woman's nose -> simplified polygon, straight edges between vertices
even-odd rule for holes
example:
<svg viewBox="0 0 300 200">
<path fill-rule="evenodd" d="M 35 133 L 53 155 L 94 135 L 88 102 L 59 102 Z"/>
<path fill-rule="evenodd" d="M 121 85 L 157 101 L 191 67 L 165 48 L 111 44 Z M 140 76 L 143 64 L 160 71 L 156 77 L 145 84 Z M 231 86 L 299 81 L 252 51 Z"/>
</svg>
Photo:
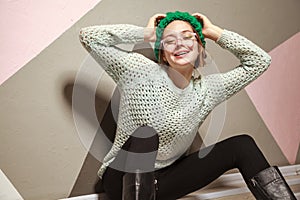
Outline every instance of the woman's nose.
<svg viewBox="0 0 300 200">
<path fill-rule="evenodd" d="M 183 43 L 182 44 L 182 40 L 183 39 L 179 38 L 177 40 L 177 46 L 181 46 Z"/>
</svg>

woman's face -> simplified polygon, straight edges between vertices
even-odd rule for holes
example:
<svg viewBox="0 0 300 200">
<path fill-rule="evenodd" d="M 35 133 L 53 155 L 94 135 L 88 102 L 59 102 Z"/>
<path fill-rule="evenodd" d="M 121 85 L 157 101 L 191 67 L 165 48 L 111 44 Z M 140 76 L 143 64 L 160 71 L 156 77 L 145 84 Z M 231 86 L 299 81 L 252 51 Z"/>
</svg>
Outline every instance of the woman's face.
<svg viewBox="0 0 300 200">
<path fill-rule="evenodd" d="M 199 53 L 200 48 L 202 48 L 198 43 L 196 37 L 196 33 L 194 33 L 191 25 L 187 22 L 179 20 L 174 20 L 165 28 L 162 39 L 163 47 L 163 58 L 165 62 L 168 62 L 171 67 L 175 69 L 182 69 L 187 68 L 194 67 L 195 62 Z"/>
</svg>

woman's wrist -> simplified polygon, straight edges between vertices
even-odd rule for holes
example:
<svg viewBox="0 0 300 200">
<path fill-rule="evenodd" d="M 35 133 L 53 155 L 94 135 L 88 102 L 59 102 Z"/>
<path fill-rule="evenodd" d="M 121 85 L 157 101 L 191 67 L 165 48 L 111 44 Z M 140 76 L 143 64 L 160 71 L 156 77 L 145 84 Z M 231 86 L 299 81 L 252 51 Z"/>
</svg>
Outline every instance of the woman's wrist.
<svg viewBox="0 0 300 200">
<path fill-rule="evenodd" d="M 146 27 L 145 29 L 144 27 L 144 42 L 154 42 L 155 40 L 155 32 L 154 28 L 150 28 Z"/>
<path fill-rule="evenodd" d="M 224 29 L 221 28 L 215 25 L 214 25 L 207 30 L 205 31 L 207 31 L 207 35 L 206 37 L 216 42 L 221 36 L 224 30 Z"/>
</svg>

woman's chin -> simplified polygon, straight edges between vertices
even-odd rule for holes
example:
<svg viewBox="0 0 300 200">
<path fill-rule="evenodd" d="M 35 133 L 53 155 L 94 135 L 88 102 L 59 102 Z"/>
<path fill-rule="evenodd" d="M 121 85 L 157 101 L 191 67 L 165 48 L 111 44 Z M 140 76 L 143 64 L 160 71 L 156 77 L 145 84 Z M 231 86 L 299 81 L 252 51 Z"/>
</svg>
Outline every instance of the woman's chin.
<svg viewBox="0 0 300 200">
<path fill-rule="evenodd" d="M 183 67 L 186 66 L 190 66 L 196 61 L 193 62 L 188 59 L 177 59 L 173 60 L 173 63 L 174 65 Z"/>
</svg>

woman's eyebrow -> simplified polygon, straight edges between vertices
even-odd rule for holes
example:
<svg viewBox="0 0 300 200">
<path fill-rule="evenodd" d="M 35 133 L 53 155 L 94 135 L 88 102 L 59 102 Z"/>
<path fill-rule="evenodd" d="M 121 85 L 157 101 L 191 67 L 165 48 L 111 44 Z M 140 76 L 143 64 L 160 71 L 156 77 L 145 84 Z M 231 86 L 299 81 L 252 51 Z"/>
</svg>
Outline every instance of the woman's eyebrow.
<svg viewBox="0 0 300 200">
<path fill-rule="evenodd" d="M 177 33 L 181 33 L 190 32 L 192 33 L 193 31 L 186 29 L 184 30 L 183 30 Z M 173 33 L 171 33 L 166 35 L 163 37 L 173 36 L 177 36 L 177 34 Z M 175 31 L 174 30 L 174 32 L 175 32 Z"/>
<path fill-rule="evenodd" d="M 172 36 L 176 36 L 176 34 L 172 33 L 165 35 L 164 38 L 167 37 Z"/>
<path fill-rule="evenodd" d="M 187 33 L 185 32 L 194 33 L 193 31 L 189 30 L 185 30 L 180 33 Z"/>
</svg>

